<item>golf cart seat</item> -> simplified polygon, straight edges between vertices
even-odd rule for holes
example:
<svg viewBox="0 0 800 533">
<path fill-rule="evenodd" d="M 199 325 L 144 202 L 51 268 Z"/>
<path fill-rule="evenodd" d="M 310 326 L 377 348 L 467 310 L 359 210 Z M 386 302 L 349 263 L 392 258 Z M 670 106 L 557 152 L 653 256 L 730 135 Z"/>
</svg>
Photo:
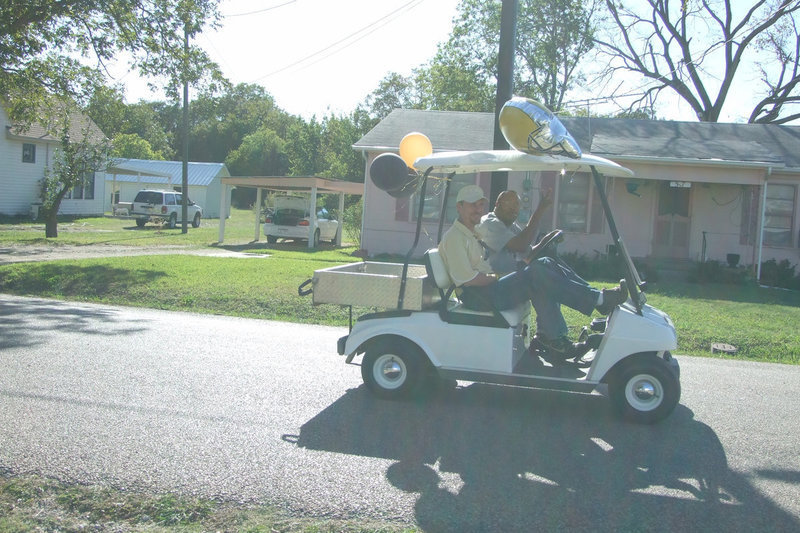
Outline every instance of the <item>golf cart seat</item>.
<svg viewBox="0 0 800 533">
<path fill-rule="evenodd" d="M 470 309 L 457 299 L 455 288 L 437 248 L 432 248 L 425 252 L 424 257 L 426 270 L 429 277 L 438 288 L 441 298 L 439 304 L 439 314 L 443 321 L 450 323 L 496 327 L 515 327 L 528 317 L 530 313 L 530 306 L 527 301 L 514 308 L 502 311 L 498 310 L 482 311 Z"/>
</svg>

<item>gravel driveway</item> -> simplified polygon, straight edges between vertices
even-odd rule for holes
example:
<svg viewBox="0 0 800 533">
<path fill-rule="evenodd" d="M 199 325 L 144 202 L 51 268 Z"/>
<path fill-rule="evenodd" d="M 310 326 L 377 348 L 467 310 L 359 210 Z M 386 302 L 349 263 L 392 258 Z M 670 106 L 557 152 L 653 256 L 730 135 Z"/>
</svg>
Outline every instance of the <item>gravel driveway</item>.
<svg viewBox="0 0 800 533">
<path fill-rule="evenodd" d="M 221 248 L 219 249 L 208 247 L 203 248 L 175 246 L 154 246 L 150 247 L 128 246 L 109 244 L 94 244 L 90 245 L 64 245 L 60 246 L 28 245 L 6 245 L 0 246 L 0 264 L 36 261 L 45 261 L 65 259 L 78 259 L 143 255 L 157 255 L 176 254 L 221 257 L 248 258 L 261 258 L 268 257 L 268 254 L 260 253 L 250 253 Z"/>
</svg>

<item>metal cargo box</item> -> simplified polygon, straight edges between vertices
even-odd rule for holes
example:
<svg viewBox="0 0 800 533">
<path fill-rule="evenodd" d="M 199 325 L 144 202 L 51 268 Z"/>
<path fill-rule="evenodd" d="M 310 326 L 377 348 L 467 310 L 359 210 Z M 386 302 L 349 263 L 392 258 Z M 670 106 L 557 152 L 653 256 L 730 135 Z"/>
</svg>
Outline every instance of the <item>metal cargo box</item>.
<svg viewBox="0 0 800 533">
<path fill-rule="evenodd" d="M 374 262 L 367 261 L 328 268 L 315 271 L 312 278 L 313 304 L 329 303 L 390 309 L 397 309 L 398 298 L 400 289 L 403 264 Z M 423 265 L 409 264 L 408 269 L 403 308 L 407 310 L 418 310 L 429 307 L 439 300 L 439 293 L 432 283 L 426 282 L 426 271 Z"/>
</svg>

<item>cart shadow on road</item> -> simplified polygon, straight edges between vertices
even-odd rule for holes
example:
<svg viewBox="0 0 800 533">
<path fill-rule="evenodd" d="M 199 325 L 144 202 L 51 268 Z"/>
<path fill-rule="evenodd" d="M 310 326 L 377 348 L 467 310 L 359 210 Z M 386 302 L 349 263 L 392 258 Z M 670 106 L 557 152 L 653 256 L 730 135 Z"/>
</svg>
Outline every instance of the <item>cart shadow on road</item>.
<svg viewBox="0 0 800 533">
<path fill-rule="evenodd" d="M 695 420 L 692 411 L 681 404 L 664 422 L 651 426 L 632 425 L 614 418 L 606 397 L 472 384 L 445 391 L 427 400 L 402 402 L 382 401 L 370 395 L 363 385 L 350 391 L 302 426 L 296 445 L 306 448 L 396 461 L 386 470 L 387 481 L 400 490 L 419 494 L 415 509 L 417 524 L 426 531 L 496 531 L 529 530 L 654 531 L 696 530 L 735 531 L 778 531 L 799 530 L 800 522 L 757 491 L 746 477 L 731 470 L 719 438 L 709 426 Z"/>
</svg>

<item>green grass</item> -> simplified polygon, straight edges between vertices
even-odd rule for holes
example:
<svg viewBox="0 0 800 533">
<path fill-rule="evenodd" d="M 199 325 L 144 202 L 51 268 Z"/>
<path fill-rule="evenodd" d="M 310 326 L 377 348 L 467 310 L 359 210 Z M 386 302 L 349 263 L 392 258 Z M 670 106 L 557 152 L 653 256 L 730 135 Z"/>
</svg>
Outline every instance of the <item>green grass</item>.
<svg viewBox="0 0 800 533">
<path fill-rule="evenodd" d="M 74 300 L 250 317 L 314 324 L 347 326 L 348 309 L 333 305 L 312 306 L 310 297 L 298 297 L 296 288 L 318 269 L 354 261 L 351 248 L 308 250 L 304 243 L 269 245 L 263 242 L 249 244 L 254 235 L 252 212 L 235 210 L 226 225 L 226 248 L 268 254 L 266 258 L 242 259 L 178 255 L 140 256 L 9 264 L 0 266 L 0 292 Z M 651 284 L 647 301 L 671 316 L 678 328 L 679 354 L 710 356 L 711 343 L 731 343 L 739 349 L 736 358 L 800 365 L 800 292 L 762 288 L 752 285 L 665 283 Z M 31 230 L 32 224 L 0 225 L 0 243 L 57 246 L 61 244 L 115 244 L 120 245 L 206 247 L 217 245 L 217 221 L 204 221 L 204 226 L 182 235 L 179 230 L 165 230 L 149 225 L 143 230 L 136 229 L 132 221 L 106 218 L 91 218 L 63 222 L 58 239 L 43 239 L 43 231 Z M 563 308 L 574 337 L 589 320 L 577 312 Z M 370 309 L 354 309 L 355 316 Z"/>
<path fill-rule="evenodd" d="M 11 264 L 0 266 L 0 292 L 74 300 L 260 318 L 314 324 L 347 326 L 348 309 L 335 305 L 312 306 L 311 297 L 298 297 L 297 287 L 318 269 L 352 261 L 351 248 L 313 252 L 295 249 L 282 249 L 280 244 L 265 258 L 243 259 L 178 255 L 124 257 Z M 738 347 L 737 358 L 793 364 L 800 364 L 800 294 L 791 291 L 726 285 L 675 283 L 653 284 L 648 295 L 648 302 L 672 316 L 678 330 L 679 346 L 678 353 L 709 356 L 711 344 L 718 341 Z M 577 312 L 564 308 L 566 317 L 575 335 L 589 320 Z M 356 315 L 367 310 L 353 309 Z"/>
<path fill-rule="evenodd" d="M 171 230 L 159 225 L 148 224 L 143 228 L 138 228 L 133 219 L 113 217 L 93 217 L 85 218 L 63 217 L 59 221 L 57 238 L 45 238 L 44 221 L 33 223 L 19 217 L 3 217 L 0 221 L 0 245 L 47 245 L 56 247 L 70 245 L 111 244 L 126 246 L 205 246 L 216 243 L 218 239 L 219 219 L 203 219 L 199 228 L 188 227 L 188 233 L 183 235 L 181 227 Z M 225 243 L 237 243 L 253 241 L 255 231 L 253 211 L 232 209 L 231 216 L 226 220 Z"/>
<path fill-rule="evenodd" d="M 365 521 L 351 521 L 294 517 L 268 506 L 233 504 L 205 499 L 167 494 L 149 494 L 103 487 L 69 484 L 33 475 L 16 476 L 0 471 L 0 531 L 11 533 L 39 531 L 78 532 L 84 531 L 117 532 L 201 532 L 214 531 L 260 533 L 384 532 L 395 533 L 412 530 L 396 524 Z"/>
</svg>

